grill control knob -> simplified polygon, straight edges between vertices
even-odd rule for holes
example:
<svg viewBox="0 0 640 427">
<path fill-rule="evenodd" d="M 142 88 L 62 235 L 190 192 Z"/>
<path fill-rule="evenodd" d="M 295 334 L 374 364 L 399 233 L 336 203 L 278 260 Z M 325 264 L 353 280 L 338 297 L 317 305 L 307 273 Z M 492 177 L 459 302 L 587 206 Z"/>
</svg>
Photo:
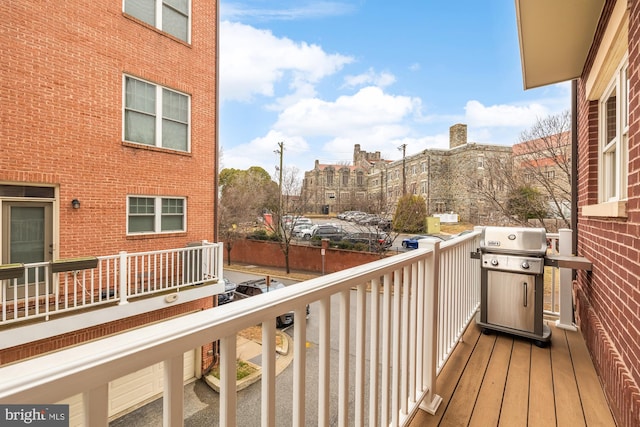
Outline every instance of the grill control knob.
<svg viewBox="0 0 640 427">
<path fill-rule="evenodd" d="M 527 261 L 523 261 L 521 265 L 521 268 L 527 270 L 531 267 L 530 266 Z"/>
<path fill-rule="evenodd" d="M 491 260 L 491 265 L 493 266 L 497 266 L 498 264 L 498 260 L 494 258 L 494 259 Z"/>
</svg>

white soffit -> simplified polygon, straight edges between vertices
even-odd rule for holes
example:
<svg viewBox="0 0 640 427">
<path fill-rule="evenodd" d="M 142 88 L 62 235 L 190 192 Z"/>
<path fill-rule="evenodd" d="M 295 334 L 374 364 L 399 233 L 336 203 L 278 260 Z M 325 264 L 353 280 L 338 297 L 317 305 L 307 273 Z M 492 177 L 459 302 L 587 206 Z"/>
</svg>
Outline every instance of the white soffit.
<svg viewBox="0 0 640 427">
<path fill-rule="evenodd" d="M 582 72 L 587 55 L 592 44 L 597 25 L 601 15 L 605 0 L 515 0 L 524 88 L 528 89 L 578 78 Z"/>
</svg>

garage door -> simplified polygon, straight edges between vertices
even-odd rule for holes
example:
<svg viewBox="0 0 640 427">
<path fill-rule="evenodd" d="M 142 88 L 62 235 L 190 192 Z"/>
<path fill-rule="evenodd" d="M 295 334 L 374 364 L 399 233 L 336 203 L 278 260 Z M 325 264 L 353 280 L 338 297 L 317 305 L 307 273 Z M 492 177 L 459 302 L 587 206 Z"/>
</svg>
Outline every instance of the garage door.
<svg viewBox="0 0 640 427">
<path fill-rule="evenodd" d="M 160 396 L 163 388 L 163 362 L 154 365 L 120 378 L 109 383 L 109 417 L 113 416 L 136 408 Z M 82 395 L 78 394 L 58 403 L 70 405 L 70 426 L 83 426 L 83 412 Z M 184 353 L 184 380 L 187 381 L 195 377 L 195 350 Z"/>
</svg>

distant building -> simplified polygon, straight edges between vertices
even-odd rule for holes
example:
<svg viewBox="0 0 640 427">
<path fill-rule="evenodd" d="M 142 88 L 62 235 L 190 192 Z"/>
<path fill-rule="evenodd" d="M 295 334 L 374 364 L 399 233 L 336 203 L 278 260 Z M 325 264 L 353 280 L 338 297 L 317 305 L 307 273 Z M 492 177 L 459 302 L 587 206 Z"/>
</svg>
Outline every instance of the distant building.
<svg viewBox="0 0 640 427">
<path fill-rule="evenodd" d="M 387 162 L 381 158 L 380 152 L 372 153 L 360 150 L 360 144 L 354 146 L 353 164 L 321 164 L 317 159 L 313 170 L 305 172 L 302 190 L 302 199 L 307 205 L 307 210 L 314 213 L 335 213 L 347 210 L 353 210 L 357 209 L 364 210 L 368 209 L 368 181 L 369 173 L 376 165 Z"/>
<path fill-rule="evenodd" d="M 570 227 L 571 189 L 571 133 L 568 131 L 513 145 L 513 167 L 520 172 L 525 182 L 540 192 L 547 200 L 547 207 L 548 217 L 562 220 L 560 226 L 566 228 Z"/>
<path fill-rule="evenodd" d="M 414 194 L 422 196 L 426 201 L 428 214 L 455 212 L 465 221 L 480 223 L 491 214 L 491 209 L 486 208 L 476 190 L 477 186 L 485 185 L 487 159 L 498 158 L 508 159 L 511 155 L 511 147 L 507 146 L 472 143 L 467 143 L 467 125 L 458 123 L 450 128 L 450 149 L 429 149 L 397 161 L 388 161 L 381 158 L 378 152 L 374 155 L 360 150 L 360 146 L 356 145 L 354 151 L 354 165 L 322 165 L 317 160 L 314 170 L 305 173 L 303 196 L 307 199 L 310 212 L 332 213 L 356 209 L 382 213 L 394 212 L 398 199 L 404 194 Z"/>
</svg>

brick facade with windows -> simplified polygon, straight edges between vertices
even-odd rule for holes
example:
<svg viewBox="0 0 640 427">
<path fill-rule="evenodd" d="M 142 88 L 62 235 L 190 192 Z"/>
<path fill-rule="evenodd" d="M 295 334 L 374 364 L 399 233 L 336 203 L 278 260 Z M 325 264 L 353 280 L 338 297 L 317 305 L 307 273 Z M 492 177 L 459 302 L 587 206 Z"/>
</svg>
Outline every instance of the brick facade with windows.
<svg viewBox="0 0 640 427">
<path fill-rule="evenodd" d="M 578 219 L 578 253 L 593 261 L 593 273 L 579 272 L 575 289 L 578 321 L 586 340 L 618 424 L 628 426 L 640 424 L 640 337 L 638 330 L 640 323 L 640 216 L 638 188 L 640 184 L 640 147 L 638 91 L 640 87 L 640 58 L 637 48 L 640 38 L 640 3 L 631 0 L 627 5 L 616 5 L 625 9 L 628 21 L 628 37 L 622 42 L 628 44 L 629 66 L 629 120 L 628 157 L 627 194 L 620 197 L 626 205 L 626 212 L 618 216 L 592 215 L 586 208 L 600 204 L 598 181 L 600 172 L 599 151 L 599 101 L 589 94 L 588 80 L 601 71 L 596 66 L 596 56 L 609 25 L 614 25 L 616 1 L 607 1 L 601 16 L 600 24 L 578 88 L 578 201 L 580 212 Z"/>
<path fill-rule="evenodd" d="M 0 54 L 4 60 L 0 72 L 0 148 L 0 204 L 34 203 L 36 198 L 25 196 L 24 188 L 39 187 L 52 190 L 52 197 L 37 200 L 51 207 L 51 259 L 85 256 L 113 255 L 120 251 L 135 252 L 184 247 L 189 242 L 215 239 L 216 169 L 217 142 L 216 127 L 216 1 L 190 0 L 187 42 L 124 12 L 123 2 L 91 2 L 71 0 L 53 5 L 46 2 L 25 0 L 17 2 L 3 2 L 0 6 Z M 125 76 L 131 76 L 186 95 L 189 99 L 188 128 L 189 147 L 186 152 L 124 141 Z M 184 199 L 184 231 L 127 235 L 127 203 L 129 195 Z M 213 300 L 209 299 L 180 305 L 169 310 L 122 321 L 19 349 L 10 349 L 1 354 L 0 363 L 5 363 L 175 315 L 211 307 Z M 7 242 L 3 242 L 3 264 L 8 258 Z M 74 198 L 80 202 L 79 210 L 72 207 Z"/>
<path fill-rule="evenodd" d="M 537 18 L 562 13 L 557 3 L 539 4 L 517 0 L 525 87 L 535 87 L 575 78 L 575 105 L 573 116 L 576 129 L 575 154 L 577 165 L 576 195 L 577 203 L 576 227 L 577 239 L 576 253 L 592 261 L 592 272 L 578 271 L 574 286 L 575 317 L 586 342 L 617 424 L 621 426 L 639 426 L 640 421 L 640 191 L 640 122 L 638 93 L 640 89 L 640 3 L 635 0 L 605 0 L 586 5 L 583 11 L 587 13 L 578 19 L 573 10 L 567 13 L 582 25 L 571 25 L 556 34 L 554 46 L 548 45 L 547 29 L 535 24 Z M 566 56 L 567 46 L 574 52 L 584 51 L 584 56 Z M 540 48 L 544 55 L 535 56 L 535 50 Z"/>
</svg>

